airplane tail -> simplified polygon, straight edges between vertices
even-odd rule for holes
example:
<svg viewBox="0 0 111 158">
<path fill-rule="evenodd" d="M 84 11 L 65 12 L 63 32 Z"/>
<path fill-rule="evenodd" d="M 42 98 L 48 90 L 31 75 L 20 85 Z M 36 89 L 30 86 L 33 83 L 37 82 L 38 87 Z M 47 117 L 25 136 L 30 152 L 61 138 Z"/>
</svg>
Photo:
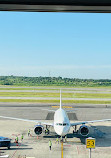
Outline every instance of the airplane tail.
<svg viewBox="0 0 111 158">
<path fill-rule="evenodd" d="M 62 109 L 62 100 L 61 89 L 60 90 L 60 109 Z"/>
</svg>

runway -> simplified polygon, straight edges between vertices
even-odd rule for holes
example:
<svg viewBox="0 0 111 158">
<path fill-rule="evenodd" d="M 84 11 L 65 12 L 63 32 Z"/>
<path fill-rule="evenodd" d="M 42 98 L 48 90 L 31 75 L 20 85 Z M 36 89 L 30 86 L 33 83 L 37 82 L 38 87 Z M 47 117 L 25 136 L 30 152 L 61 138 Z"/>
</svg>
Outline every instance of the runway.
<svg viewBox="0 0 111 158">
<path fill-rule="evenodd" d="M 24 100 L 60 100 L 60 98 L 58 97 L 7 97 L 3 96 L 5 97 L 0 97 L 0 99 L 4 99 L 9 100 L 7 99 L 12 99 L 15 100 L 13 99 L 17 100 L 15 99 Z M 75 100 L 79 100 L 90 101 L 111 101 L 111 99 L 109 98 L 62 98 L 62 100 L 68 100 L 66 101 L 70 100 L 68 101 L 73 100 L 71 101 Z"/>
<path fill-rule="evenodd" d="M 109 90 L 102 91 L 100 90 L 101 91 L 95 90 L 78 90 L 80 89 L 76 90 L 74 90 L 70 89 L 72 90 L 63 89 L 62 93 L 75 93 L 73 94 L 78 93 L 82 93 L 97 94 L 111 94 L 111 91 Z M 20 89 L 22 90 L 0 90 L 0 92 L 27 92 L 31 93 L 29 92 L 34 93 L 60 93 L 60 90 L 35 90 L 37 89 L 31 90 L 24 90 Z"/>
</svg>

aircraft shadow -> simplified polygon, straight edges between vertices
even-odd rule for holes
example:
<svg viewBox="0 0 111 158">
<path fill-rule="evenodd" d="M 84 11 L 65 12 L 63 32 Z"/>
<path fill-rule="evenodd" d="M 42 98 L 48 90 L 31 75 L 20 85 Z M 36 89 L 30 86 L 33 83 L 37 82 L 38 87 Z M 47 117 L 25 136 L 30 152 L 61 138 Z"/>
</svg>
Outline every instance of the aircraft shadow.
<svg viewBox="0 0 111 158">
<path fill-rule="evenodd" d="M 50 135 L 44 135 L 43 138 L 57 138 L 58 136 L 58 138 L 62 137 L 53 132 L 53 136 L 50 132 Z M 74 136 L 74 134 L 72 133 L 68 133 L 67 136 L 67 138 L 73 138 Z M 64 137 L 63 136 L 63 138 L 64 138 Z"/>
<path fill-rule="evenodd" d="M 92 137 L 96 139 L 96 147 L 110 147 L 111 145 L 111 126 L 91 126 L 93 129 L 93 133 L 92 133 L 89 135 L 87 136 L 90 137 Z M 80 138 L 81 142 L 81 143 L 85 144 L 86 143 L 86 139 L 87 137 L 85 138 L 79 135 L 78 138 Z"/>
<path fill-rule="evenodd" d="M 97 137 L 96 135 L 96 146 L 99 147 L 110 147 L 111 145 L 111 126 L 96 126 L 97 130 L 98 128 L 100 132 L 101 131 L 105 134 L 101 137 Z"/>
<path fill-rule="evenodd" d="M 111 145 L 111 126 L 91 126 L 91 127 L 93 130 L 93 132 L 86 137 L 79 136 L 81 135 L 79 134 L 68 133 L 67 135 L 67 138 L 73 138 L 75 137 L 80 139 L 81 143 L 85 144 L 86 142 L 86 138 L 88 137 L 92 137 L 96 139 L 96 146 L 99 147 L 110 147 Z M 56 134 L 57 133 L 51 132 L 50 135 L 44 135 L 43 138 L 58 138 L 56 137 L 60 138 L 61 137 Z M 76 142 L 71 142 L 71 144 L 76 144 Z M 71 141 L 69 140 L 68 140 L 69 142 Z"/>
<path fill-rule="evenodd" d="M 21 148 L 17 147 L 19 148 L 10 147 L 10 149 L 5 148 L 1 148 L 0 150 L 4 151 L 5 150 L 29 150 L 34 148 L 23 148 L 19 147 Z"/>
<path fill-rule="evenodd" d="M 15 143 L 11 143 L 11 146 L 28 146 L 28 145 L 21 143 L 17 143 L 19 144 Z"/>
</svg>

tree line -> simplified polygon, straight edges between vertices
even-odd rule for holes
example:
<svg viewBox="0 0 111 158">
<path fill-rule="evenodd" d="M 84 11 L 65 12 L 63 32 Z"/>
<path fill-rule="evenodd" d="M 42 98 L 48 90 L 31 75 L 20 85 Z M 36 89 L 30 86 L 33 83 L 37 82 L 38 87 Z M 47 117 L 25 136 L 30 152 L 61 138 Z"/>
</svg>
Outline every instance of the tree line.
<svg viewBox="0 0 111 158">
<path fill-rule="evenodd" d="M 59 86 L 90 86 L 88 87 L 93 86 L 111 86 L 111 80 L 109 79 L 84 79 L 74 78 L 70 78 L 54 77 L 41 77 L 43 76 L 37 77 L 33 77 L 17 76 L 0 76 L 0 85 L 9 85 L 26 86 L 43 86 L 41 85 L 48 86 L 46 85 L 51 86 L 49 85 L 54 86 L 52 85 Z"/>
</svg>

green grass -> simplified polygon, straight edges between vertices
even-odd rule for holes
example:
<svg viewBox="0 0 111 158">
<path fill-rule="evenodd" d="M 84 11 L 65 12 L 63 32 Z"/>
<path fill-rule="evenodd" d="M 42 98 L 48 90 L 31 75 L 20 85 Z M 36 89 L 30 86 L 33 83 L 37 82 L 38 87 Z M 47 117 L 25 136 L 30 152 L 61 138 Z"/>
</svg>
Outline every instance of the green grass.
<svg viewBox="0 0 111 158">
<path fill-rule="evenodd" d="M 58 93 L 48 93 L 44 92 L 46 93 L 42 92 L 40 93 L 30 92 L 0 92 L 0 96 L 4 96 L 17 97 L 58 97 L 61 95 Z M 70 97 L 71 96 L 70 93 L 68 94 L 63 93 L 63 97 Z"/>
<path fill-rule="evenodd" d="M 11 97 L 55 97 L 55 98 L 60 96 L 60 94 L 58 93 L 42 92 L 0 92 L 0 96 Z M 102 94 L 94 93 L 96 94 L 92 93 L 62 93 L 62 97 L 65 98 L 111 98 L 111 94 Z"/>
<path fill-rule="evenodd" d="M 58 89 L 63 88 L 81 88 L 85 89 L 86 88 L 91 89 L 89 88 L 94 89 L 99 88 L 100 89 L 104 88 L 107 89 L 111 89 L 111 86 L 71 86 L 67 85 L 69 86 L 65 85 L 63 86 L 59 86 L 53 85 L 55 86 L 51 85 L 52 86 L 48 85 L 47 86 L 45 85 L 46 86 L 43 85 L 39 86 L 41 85 L 36 86 L 38 85 L 34 86 L 24 86 L 10 85 L 0 85 L 0 90 L 31 90 L 32 88 L 32 90 L 37 88 L 37 89 L 41 90 L 39 89 L 44 89 L 45 91 L 45 88 L 49 88 L 47 89 L 50 90 L 50 88 L 54 88 L 58 90 Z"/>
<path fill-rule="evenodd" d="M 55 103 L 53 104 L 59 103 L 59 99 L 58 101 L 56 98 L 60 96 L 59 93 L 43 92 L 0 92 L 0 96 L 7 97 L 56 97 L 55 98 L 55 100 L 50 100 L 51 99 L 49 98 L 49 100 L 37 100 L 23 99 L 0 99 L 0 102 L 19 102 L 17 103 L 21 102 L 34 103 Z M 94 104 L 111 104 L 111 101 L 102 101 L 84 100 L 84 98 L 111 98 L 111 94 L 109 94 L 103 93 L 105 94 L 95 93 L 96 94 L 92 93 L 66 93 L 62 92 L 62 97 L 65 98 L 83 98 L 83 100 L 64 100 L 61 102 L 69 104 L 75 103 Z M 92 88 L 90 89 L 97 88 L 106 88 L 106 89 L 110 87 L 76 87 L 62 86 L 58 87 L 60 86 L 38 86 L 38 89 L 33 88 L 35 87 L 27 88 L 22 88 L 21 85 L 19 89 L 19 87 L 13 88 L 13 85 L 12 88 L 7 87 L 9 86 L 4 86 L 7 88 L 2 88 L 2 86 L 1 85 L 0 90 L 53 90 L 53 89 L 49 89 L 52 88 L 62 88 L 60 87 L 67 88 Z M 55 89 L 54 90 L 58 90 L 59 89 Z M 44 88 L 47 87 L 47 89 Z M 88 91 L 87 89 L 86 91 Z"/>
<path fill-rule="evenodd" d="M 76 98 L 111 98 L 111 94 L 101 93 L 102 94 L 98 93 L 77 93 L 73 96 Z"/>
<path fill-rule="evenodd" d="M 76 87 L 50 87 L 52 86 L 46 87 L 41 87 L 43 86 L 39 87 L 29 87 L 31 88 L 27 87 L 26 88 L 18 87 L 15 88 L 11 87 L 6 87 L 4 88 L 0 87 L 0 90 L 59 90 L 62 88 L 67 88 L 61 90 L 64 91 L 65 90 L 66 92 L 67 89 L 68 88 L 74 88 Z M 68 89 L 68 90 L 69 91 L 73 90 L 72 89 Z M 53 88 L 54 88 L 55 89 L 53 89 Z"/>
<path fill-rule="evenodd" d="M 23 99 L 0 99 L 0 102 L 10 102 L 25 103 L 51 103 L 56 104 L 54 103 L 59 103 L 59 100 L 29 100 L 25 99 L 27 100 Z M 111 101 L 92 101 L 78 100 L 73 101 L 75 100 L 63 100 L 62 103 L 73 104 L 74 103 L 78 104 L 76 103 L 80 103 L 83 104 L 81 103 L 86 104 L 111 104 Z"/>
</svg>

